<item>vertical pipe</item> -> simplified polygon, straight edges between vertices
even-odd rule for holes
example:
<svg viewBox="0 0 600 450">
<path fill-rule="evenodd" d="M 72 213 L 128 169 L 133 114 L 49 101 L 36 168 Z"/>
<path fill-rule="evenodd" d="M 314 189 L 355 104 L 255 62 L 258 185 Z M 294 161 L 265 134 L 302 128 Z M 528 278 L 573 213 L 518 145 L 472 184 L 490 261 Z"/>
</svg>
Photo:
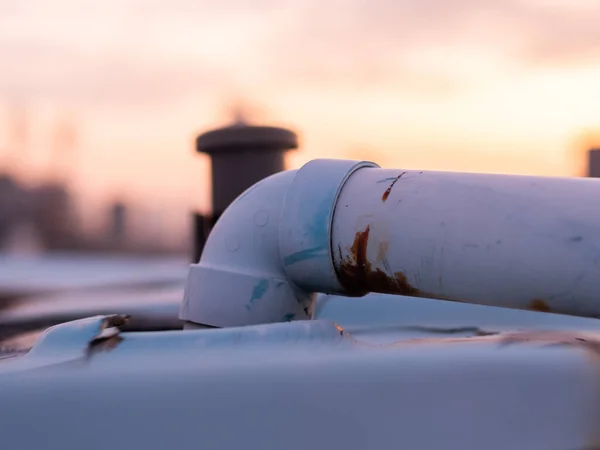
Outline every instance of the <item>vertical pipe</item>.
<svg viewBox="0 0 600 450">
<path fill-rule="evenodd" d="M 331 239 L 335 267 L 341 282 L 348 294 L 359 295 L 369 292 L 404 294 L 524 309 L 529 309 L 600 318 L 600 184 L 598 180 L 414 171 L 373 169 L 367 168 L 355 172 L 343 187 L 335 208 Z"/>
</svg>

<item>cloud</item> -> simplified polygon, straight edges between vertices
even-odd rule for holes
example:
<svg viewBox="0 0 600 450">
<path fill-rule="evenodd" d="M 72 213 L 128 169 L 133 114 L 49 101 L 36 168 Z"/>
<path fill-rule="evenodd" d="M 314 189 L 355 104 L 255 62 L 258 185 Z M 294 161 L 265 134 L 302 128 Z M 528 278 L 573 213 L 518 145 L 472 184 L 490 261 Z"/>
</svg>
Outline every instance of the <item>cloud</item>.
<svg viewBox="0 0 600 450">
<path fill-rule="evenodd" d="M 287 2 L 287 9 L 269 23 L 270 33 L 255 54 L 267 77 L 292 85 L 305 84 L 326 89 L 332 85 L 371 86 L 386 85 L 421 95 L 437 95 L 450 94 L 497 75 L 497 71 L 513 66 L 517 69 L 539 64 L 560 65 L 567 58 L 584 59 L 600 45 L 600 30 L 593 21 L 600 11 L 600 3 L 592 4 L 585 10 L 556 2 L 543 4 L 522 0 L 386 0 L 353 0 L 322 2 L 315 0 Z"/>
<path fill-rule="evenodd" d="M 171 63 L 159 58 L 155 59 L 128 53 L 113 52 L 98 54 L 87 54 L 83 51 L 37 42 L 0 42 L 0 59 L 12 62 L 4 66 L 0 74 L 0 96 L 55 100 L 70 103 L 84 103 L 120 105 L 139 105 L 167 101 L 178 98 L 198 88 L 219 88 L 224 85 L 226 77 L 218 71 L 197 63 L 185 64 L 178 62 Z"/>
<path fill-rule="evenodd" d="M 234 84 L 293 87 L 302 84 L 321 91 L 335 84 L 364 87 L 386 85 L 422 94 L 444 95 L 466 87 L 472 82 L 471 69 L 455 70 L 468 58 L 481 65 L 484 55 L 521 66 L 562 64 L 567 60 L 584 59 L 600 49 L 600 30 L 595 19 L 600 13 L 600 3 L 588 2 L 582 8 L 567 0 L 335 0 L 224 0 L 220 2 L 205 0 L 108 0 L 100 3 L 89 0 L 55 0 L 50 7 L 41 0 L 31 0 L 26 9 L 19 0 L 0 0 L 0 60 L 6 62 L 0 72 L 0 95 L 23 95 L 97 104 L 158 103 L 182 97 L 194 89 L 224 89 Z M 437 49 L 432 63 L 415 63 L 415 55 Z M 463 50 L 477 47 L 470 53 Z"/>
<path fill-rule="evenodd" d="M 417 48 L 440 47 L 446 49 L 449 56 L 467 46 L 481 46 L 487 54 L 509 59 L 524 65 L 540 63 L 560 64 L 567 58 L 584 58 L 600 48 L 600 29 L 597 25 L 597 19 L 600 15 L 600 3 L 571 1 L 483 0 L 361 0 L 334 1 L 325 4 L 316 0 L 304 0 L 294 20 L 283 25 L 276 44 L 280 46 L 279 57 L 283 60 L 289 60 L 302 71 L 301 66 L 320 67 L 325 75 L 335 71 L 343 76 L 352 71 L 359 73 L 371 71 L 405 73 L 410 70 L 409 55 Z M 440 77 L 446 68 L 440 66 L 437 70 Z M 426 75 L 417 71 L 416 76 Z"/>
<path fill-rule="evenodd" d="M 586 8 L 577 8 L 575 1 L 572 8 L 545 8 L 541 10 L 530 10 L 519 18 L 522 27 L 528 29 L 529 39 L 522 55 L 535 63 L 554 64 L 561 64 L 567 62 L 575 62 L 591 58 L 600 54 L 600 27 L 598 27 L 598 17 L 600 17 L 600 2 Z"/>
</svg>

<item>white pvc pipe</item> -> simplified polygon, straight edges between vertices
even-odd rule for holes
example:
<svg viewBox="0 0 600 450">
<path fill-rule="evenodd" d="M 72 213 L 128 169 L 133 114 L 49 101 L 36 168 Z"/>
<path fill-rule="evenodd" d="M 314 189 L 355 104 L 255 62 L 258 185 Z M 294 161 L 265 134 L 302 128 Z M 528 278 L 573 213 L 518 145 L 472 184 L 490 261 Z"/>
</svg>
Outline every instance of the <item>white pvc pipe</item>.
<svg viewBox="0 0 600 450">
<path fill-rule="evenodd" d="M 345 183 L 336 203 L 331 236 L 331 247 L 339 280 L 348 294 L 359 295 L 369 292 L 395 293 L 509 307 L 542 310 L 581 316 L 600 317 L 600 180 L 393 170 L 365 168 L 355 172 Z"/>
<path fill-rule="evenodd" d="M 369 292 L 390 293 L 600 318 L 600 180 L 389 170 L 379 169 L 374 163 L 337 160 L 313 160 L 300 169 L 271 176 L 251 187 L 228 208 L 212 231 L 200 262 L 190 267 L 180 317 L 183 321 L 214 327 L 237 326 L 308 318 L 314 292 L 360 296 Z"/>
</svg>

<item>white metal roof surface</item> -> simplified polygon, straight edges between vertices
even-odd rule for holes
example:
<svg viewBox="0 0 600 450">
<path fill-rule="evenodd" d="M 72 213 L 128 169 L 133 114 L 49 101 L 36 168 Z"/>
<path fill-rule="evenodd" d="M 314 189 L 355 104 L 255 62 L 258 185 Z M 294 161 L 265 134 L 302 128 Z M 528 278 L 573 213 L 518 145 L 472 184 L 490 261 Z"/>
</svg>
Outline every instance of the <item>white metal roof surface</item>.
<svg viewBox="0 0 600 450">
<path fill-rule="evenodd" d="M 0 254 L 0 294 L 29 295 L 70 289 L 93 288 L 111 286 L 153 284 L 184 281 L 187 274 L 188 260 L 180 257 L 149 257 L 57 253 L 39 256 L 16 256 Z"/>
<path fill-rule="evenodd" d="M 599 348 L 600 324 L 598 320 L 404 297 L 375 295 L 361 298 L 320 297 L 315 320 L 211 330 L 128 333 L 113 332 L 121 321 L 120 317 L 95 317 L 60 325 L 47 331 L 29 354 L 0 361 L 0 403 L 12 406 L 0 409 L 0 433 L 12 449 L 44 448 L 50 445 L 63 449 L 105 449 L 109 439 L 113 448 L 176 449 L 270 449 L 343 448 L 349 450 L 410 448 L 415 449 L 563 450 L 596 448 L 600 441 L 597 424 L 600 419 Z"/>
</svg>

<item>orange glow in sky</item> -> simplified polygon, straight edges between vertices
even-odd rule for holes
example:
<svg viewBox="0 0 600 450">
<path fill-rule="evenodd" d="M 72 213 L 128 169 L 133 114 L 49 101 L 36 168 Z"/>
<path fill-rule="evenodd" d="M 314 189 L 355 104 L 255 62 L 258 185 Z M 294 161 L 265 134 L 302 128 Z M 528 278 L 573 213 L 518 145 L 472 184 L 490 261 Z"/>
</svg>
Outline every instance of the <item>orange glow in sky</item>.
<svg viewBox="0 0 600 450">
<path fill-rule="evenodd" d="M 26 149 L 17 160 L 21 173 L 32 179 L 46 176 L 52 159 L 49 147 L 54 123 L 65 117 L 77 127 L 77 148 L 63 162 L 84 210 L 97 202 L 121 195 L 160 208 L 168 205 L 181 212 L 192 207 L 209 210 L 208 160 L 192 152 L 195 134 L 229 120 L 228 105 L 240 99 L 256 108 L 256 121 L 292 127 L 301 134 L 302 150 L 289 155 L 290 168 L 316 157 L 366 158 L 386 167 L 574 176 L 573 146 L 583 132 L 600 128 L 600 2 L 579 0 L 337 0 L 322 2 L 315 0 L 221 0 L 103 0 L 0 0 L 0 158 L 0 162 L 11 160 L 10 114 L 15 103 L 26 105 L 30 129 Z"/>
</svg>

